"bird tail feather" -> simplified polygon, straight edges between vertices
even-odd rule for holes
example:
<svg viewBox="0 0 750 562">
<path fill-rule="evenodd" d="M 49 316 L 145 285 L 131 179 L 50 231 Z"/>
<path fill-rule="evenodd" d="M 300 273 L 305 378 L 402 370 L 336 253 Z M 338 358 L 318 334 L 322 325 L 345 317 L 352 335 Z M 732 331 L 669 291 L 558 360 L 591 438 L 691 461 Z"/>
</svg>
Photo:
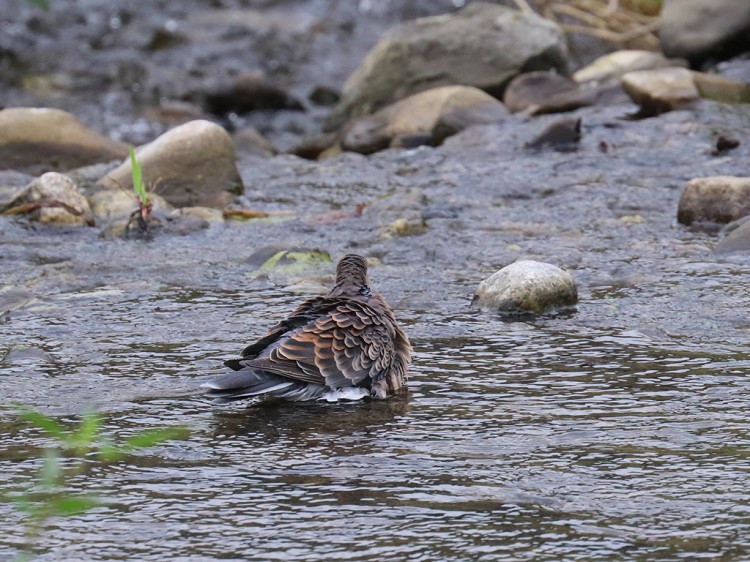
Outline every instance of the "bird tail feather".
<svg viewBox="0 0 750 562">
<path fill-rule="evenodd" d="M 200 386 L 208 389 L 207 395 L 217 403 L 223 404 L 247 398 L 271 396 L 291 400 L 309 400 L 318 398 L 324 391 L 325 386 L 293 381 L 281 376 L 258 369 L 244 368 L 244 369 L 218 377 Z"/>
</svg>

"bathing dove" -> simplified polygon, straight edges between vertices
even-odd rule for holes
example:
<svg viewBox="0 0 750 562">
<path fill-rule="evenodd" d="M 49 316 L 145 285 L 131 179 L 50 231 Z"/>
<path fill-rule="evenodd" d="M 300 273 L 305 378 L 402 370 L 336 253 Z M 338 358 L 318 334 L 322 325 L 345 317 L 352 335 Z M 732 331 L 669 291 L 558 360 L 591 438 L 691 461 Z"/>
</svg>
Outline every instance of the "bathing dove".
<svg viewBox="0 0 750 562">
<path fill-rule="evenodd" d="M 337 265 L 335 285 L 327 295 L 308 299 L 295 309 L 289 317 L 272 327 L 266 335 L 244 349 L 240 358 L 224 362 L 234 372 L 219 377 L 203 385 L 216 402 L 223 403 L 247 398 L 269 396 L 295 401 L 323 399 L 334 401 L 340 399 L 357 400 L 365 397 L 386 398 L 405 384 L 412 348 L 406 335 L 397 324 L 393 312 L 380 294 L 371 291 L 367 270 L 367 261 L 362 256 L 351 254 L 343 257 Z"/>
</svg>

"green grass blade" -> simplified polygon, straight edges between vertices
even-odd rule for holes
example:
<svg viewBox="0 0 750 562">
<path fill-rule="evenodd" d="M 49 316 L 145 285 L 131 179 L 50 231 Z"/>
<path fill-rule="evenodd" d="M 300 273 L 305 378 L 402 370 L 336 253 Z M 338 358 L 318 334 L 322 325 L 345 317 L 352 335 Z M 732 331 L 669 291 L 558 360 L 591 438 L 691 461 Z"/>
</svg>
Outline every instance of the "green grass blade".
<svg viewBox="0 0 750 562">
<path fill-rule="evenodd" d="M 184 439 L 188 437 L 190 432 L 187 428 L 181 427 L 170 427 L 145 432 L 132 436 L 123 442 L 122 449 L 128 451 L 132 451 L 153 446 L 168 440 Z"/>
<path fill-rule="evenodd" d="M 62 472 L 59 456 L 56 450 L 52 449 L 46 449 L 42 466 L 39 477 L 40 477 L 40 482 L 44 488 L 53 489 L 59 484 Z"/>
<path fill-rule="evenodd" d="M 98 499 L 92 496 L 62 496 L 53 499 L 50 503 L 50 511 L 56 515 L 65 516 L 76 515 L 102 504 Z"/>
<path fill-rule="evenodd" d="M 64 441 L 68 433 L 65 428 L 53 419 L 38 412 L 26 406 L 20 406 L 18 416 L 52 436 Z"/>
<path fill-rule="evenodd" d="M 142 168 L 136 159 L 133 146 L 131 145 L 129 150 L 131 165 L 131 172 L 134 192 L 139 198 L 142 204 L 146 205 L 148 200 L 145 185 L 142 176 Z"/>
<path fill-rule="evenodd" d="M 89 450 L 92 446 L 96 439 L 97 434 L 101 425 L 102 420 L 100 415 L 92 412 L 88 412 L 83 415 L 79 429 L 65 440 L 66 445 L 71 448 L 85 450 Z"/>
</svg>

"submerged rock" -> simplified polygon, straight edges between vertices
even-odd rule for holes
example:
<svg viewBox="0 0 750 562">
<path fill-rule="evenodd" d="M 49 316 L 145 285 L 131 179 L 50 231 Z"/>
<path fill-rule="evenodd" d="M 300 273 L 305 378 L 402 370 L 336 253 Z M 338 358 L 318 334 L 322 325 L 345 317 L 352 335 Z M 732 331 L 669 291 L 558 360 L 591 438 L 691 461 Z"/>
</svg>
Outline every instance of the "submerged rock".
<svg viewBox="0 0 750 562">
<path fill-rule="evenodd" d="M 370 153 L 395 145 L 409 147 L 410 142 L 414 145 L 421 144 L 438 145 L 447 137 L 473 124 L 483 124 L 500 121 L 509 115 L 507 109 L 497 100 L 486 93 L 476 88 L 461 86 L 443 86 L 416 94 L 384 108 L 372 115 L 356 119 L 346 128 L 341 141 L 342 149 L 363 153 Z M 417 144 L 416 139 L 422 139 Z"/>
<path fill-rule="evenodd" d="M 125 157 L 128 152 L 127 145 L 108 138 L 86 127 L 71 114 L 57 109 L 45 108 L 8 108 L 0 111 L 0 169 L 11 169 L 36 174 L 51 170 L 69 169 Z"/>
<path fill-rule="evenodd" d="M 508 315 L 541 314 L 573 306 L 578 302 L 578 297 L 576 284 L 571 274 L 565 270 L 551 264 L 529 260 L 521 260 L 504 267 L 479 284 L 472 303 L 479 307 L 495 311 Z"/>
<path fill-rule="evenodd" d="M 188 206 L 205 206 L 223 208 L 231 199 L 233 195 L 242 193 L 243 189 L 241 178 L 237 169 L 235 151 L 229 134 L 220 126 L 206 120 L 197 120 L 184 124 L 165 133 L 152 142 L 136 149 L 136 157 L 142 167 L 144 180 L 149 188 L 157 191 L 171 204 L 179 207 Z M 102 178 L 99 182 L 102 187 L 121 188 L 127 191 L 132 191 L 131 164 L 127 158 L 120 166 Z"/>
<path fill-rule="evenodd" d="M 750 177 L 715 176 L 695 179 L 688 182 L 680 198 L 677 216 L 679 222 L 688 226 L 696 222 L 704 222 L 727 223 L 750 214 Z"/>
<path fill-rule="evenodd" d="M 750 51 L 750 3 L 745 0 L 665 0 L 661 15 L 661 26 L 659 34 L 663 52 L 668 56 L 688 59 L 696 67 L 708 59 L 723 60 L 746 51 Z"/>
<path fill-rule="evenodd" d="M 33 181 L 14 197 L 3 209 L 3 213 L 13 215 L 23 215 L 35 221 L 47 224 L 70 226 L 94 226 L 94 218 L 88 203 L 84 196 L 79 192 L 77 186 L 68 176 L 55 172 L 48 172 Z"/>
<path fill-rule="evenodd" d="M 285 286 L 326 274 L 332 262 L 331 256 L 327 251 L 314 248 L 284 248 L 280 246 L 266 246 L 258 249 L 246 259 L 245 263 L 250 269 L 247 275 L 254 278 L 267 278 L 273 283 Z"/>
<path fill-rule="evenodd" d="M 557 25 L 533 14 L 527 14 L 503 6 L 481 2 L 474 2 L 453 14 L 423 18 L 397 26 L 388 32 L 369 53 L 344 86 L 341 100 L 328 123 L 330 129 L 336 128 L 349 118 L 368 114 L 398 100 L 434 87 L 457 84 L 477 87 L 497 97 L 501 96 L 508 82 L 523 70 L 540 70 L 553 69 L 567 73 L 567 49 L 563 33 Z"/>
</svg>

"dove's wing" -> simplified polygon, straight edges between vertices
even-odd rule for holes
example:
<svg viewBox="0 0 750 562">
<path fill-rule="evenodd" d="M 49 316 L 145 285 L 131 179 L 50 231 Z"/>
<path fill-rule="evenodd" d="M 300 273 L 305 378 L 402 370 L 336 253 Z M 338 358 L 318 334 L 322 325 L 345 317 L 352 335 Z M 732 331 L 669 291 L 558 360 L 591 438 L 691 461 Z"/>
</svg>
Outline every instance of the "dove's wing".
<svg viewBox="0 0 750 562">
<path fill-rule="evenodd" d="M 232 368 L 249 367 L 284 376 L 296 381 L 321 384 L 334 388 L 360 385 L 371 380 L 380 380 L 388 374 L 394 354 L 394 328 L 387 317 L 362 302 L 342 299 L 325 313 L 303 326 L 292 330 L 273 340 L 269 347 L 255 356 L 229 362 Z"/>
</svg>

